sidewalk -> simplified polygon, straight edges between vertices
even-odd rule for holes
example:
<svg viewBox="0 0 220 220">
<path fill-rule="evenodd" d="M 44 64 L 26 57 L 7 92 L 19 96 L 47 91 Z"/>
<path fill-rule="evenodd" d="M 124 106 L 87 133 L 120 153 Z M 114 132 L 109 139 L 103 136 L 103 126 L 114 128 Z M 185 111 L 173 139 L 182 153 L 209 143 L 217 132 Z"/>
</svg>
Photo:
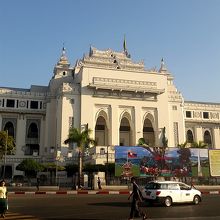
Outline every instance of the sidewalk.
<svg viewBox="0 0 220 220">
<path fill-rule="evenodd" d="M 65 194 L 70 194 L 74 195 L 81 194 L 86 194 L 90 195 L 99 194 L 103 194 L 107 195 L 107 194 L 111 195 L 115 194 L 116 195 L 127 195 L 131 193 L 131 189 L 125 189 L 124 187 L 118 186 L 111 187 L 105 186 L 105 188 L 101 190 L 87 190 L 83 189 L 77 190 L 72 190 L 69 188 L 60 188 L 56 186 L 40 186 L 39 192 L 38 190 L 37 192 L 36 187 L 8 187 L 8 194 L 11 195 L 31 195 L 36 194 L 34 195 L 39 195 L 58 194 L 56 195 Z M 212 194 L 219 194 L 220 196 L 220 186 L 196 186 L 194 187 L 201 191 L 203 195 Z"/>
</svg>

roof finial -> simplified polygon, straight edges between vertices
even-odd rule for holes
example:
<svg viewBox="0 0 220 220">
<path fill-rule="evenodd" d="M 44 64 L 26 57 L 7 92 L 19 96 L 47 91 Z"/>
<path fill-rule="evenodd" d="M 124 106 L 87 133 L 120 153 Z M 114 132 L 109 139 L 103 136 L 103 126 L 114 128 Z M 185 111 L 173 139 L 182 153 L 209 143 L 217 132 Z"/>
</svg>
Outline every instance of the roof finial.
<svg viewBox="0 0 220 220">
<path fill-rule="evenodd" d="M 124 38 L 123 47 L 125 54 L 127 52 L 126 43 L 126 36 L 124 34 Z"/>
<path fill-rule="evenodd" d="M 126 56 L 126 57 L 130 58 L 131 57 L 129 53 L 128 52 L 126 42 L 126 38 L 124 34 L 123 48 L 124 52 L 124 53 Z"/>
<path fill-rule="evenodd" d="M 62 55 L 64 56 L 66 52 L 65 49 L 64 42 L 63 42 Z"/>
<path fill-rule="evenodd" d="M 59 65 L 68 64 L 69 64 L 68 59 L 66 55 L 66 50 L 64 46 L 64 42 L 63 44 L 62 53 L 59 61 L 58 62 Z"/>
<path fill-rule="evenodd" d="M 167 70 L 163 57 L 161 60 L 161 66 L 159 70 L 160 74 L 162 72 L 167 72 Z"/>
</svg>

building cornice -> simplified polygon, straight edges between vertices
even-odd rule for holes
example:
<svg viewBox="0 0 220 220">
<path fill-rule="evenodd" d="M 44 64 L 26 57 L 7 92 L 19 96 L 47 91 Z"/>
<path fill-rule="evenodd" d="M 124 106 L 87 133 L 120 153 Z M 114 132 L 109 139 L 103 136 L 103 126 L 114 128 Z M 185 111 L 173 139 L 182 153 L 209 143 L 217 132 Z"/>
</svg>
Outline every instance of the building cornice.
<svg viewBox="0 0 220 220">
<path fill-rule="evenodd" d="M 122 92 L 123 91 L 127 92 L 131 92 L 138 93 L 136 92 L 143 93 L 148 93 L 158 95 L 163 93 L 166 91 L 163 89 L 158 89 L 157 87 L 157 83 L 155 82 L 140 81 L 134 80 L 128 80 L 112 78 L 93 77 L 93 81 L 88 85 L 89 88 L 93 88 L 97 90 L 100 89 L 100 90 L 104 89 L 105 90 L 118 91 Z"/>
</svg>

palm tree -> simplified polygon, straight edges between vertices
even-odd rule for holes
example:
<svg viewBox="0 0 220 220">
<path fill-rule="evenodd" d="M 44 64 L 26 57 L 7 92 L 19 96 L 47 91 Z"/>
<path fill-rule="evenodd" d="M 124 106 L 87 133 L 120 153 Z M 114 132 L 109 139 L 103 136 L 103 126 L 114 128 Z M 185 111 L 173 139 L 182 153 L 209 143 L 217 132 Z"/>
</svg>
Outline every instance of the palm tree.
<svg viewBox="0 0 220 220">
<path fill-rule="evenodd" d="M 198 141 L 200 142 L 194 142 L 191 144 L 191 148 L 204 148 L 208 147 L 208 144 L 203 141 Z"/>
<path fill-rule="evenodd" d="M 78 148 L 78 169 L 79 167 L 78 176 L 78 187 L 81 187 L 82 179 L 83 179 L 82 175 L 83 165 L 83 155 L 85 148 L 89 147 L 90 144 L 95 145 L 95 140 L 91 139 L 89 136 L 89 135 L 91 132 L 91 130 L 90 129 L 86 129 L 83 131 L 78 130 L 80 129 L 75 128 L 71 128 L 69 131 L 68 139 L 67 139 L 63 142 L 66 144 L 72 143 L 76 143 Z"/>
<path fill-rule="evenodd" d="M 186 148 L 188 144 L 188 142 L 186 140 L 184 143 L 180 144 L 179 143 L 177 147 L 181 149 Z"/>
</svg>

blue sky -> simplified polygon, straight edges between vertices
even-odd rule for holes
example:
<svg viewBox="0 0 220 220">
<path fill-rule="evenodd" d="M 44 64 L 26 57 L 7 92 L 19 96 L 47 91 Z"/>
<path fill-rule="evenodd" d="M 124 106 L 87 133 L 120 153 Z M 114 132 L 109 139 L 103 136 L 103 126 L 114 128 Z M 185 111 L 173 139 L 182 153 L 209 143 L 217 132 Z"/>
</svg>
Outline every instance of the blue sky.
<svg viewBox="0 0 220 220">
<path fill-rule="evenodd" d="M 90 45 L 100 49 L 106 49 L 110 48 L 117 51 L 122 51 L 124 34 L 126 35 L 127 47 L 134 61 L 144 60 L 147 69 L 155 67 L 159 68 L 162 56 L 168 68 L 175 78 L 175 84 L 186 100 L 193 101 L 220 102 L 219 92 L 220 74 L 220 1 L 216 0 L 103 0 L 23 0 L 16 1 L 9 0 L 0 0 L 0 74 L 1 78 L 0 86 L 8 87 L 29 88 L 31 84 L 36 85 L 47 85 L 53 74 L 53 69 L 61 54 L 62 47 L 64 43 L 70 63 L 74 66 L 76 59 L 82 58 L 83 54 L 88 53 Z"/>
</svg>

